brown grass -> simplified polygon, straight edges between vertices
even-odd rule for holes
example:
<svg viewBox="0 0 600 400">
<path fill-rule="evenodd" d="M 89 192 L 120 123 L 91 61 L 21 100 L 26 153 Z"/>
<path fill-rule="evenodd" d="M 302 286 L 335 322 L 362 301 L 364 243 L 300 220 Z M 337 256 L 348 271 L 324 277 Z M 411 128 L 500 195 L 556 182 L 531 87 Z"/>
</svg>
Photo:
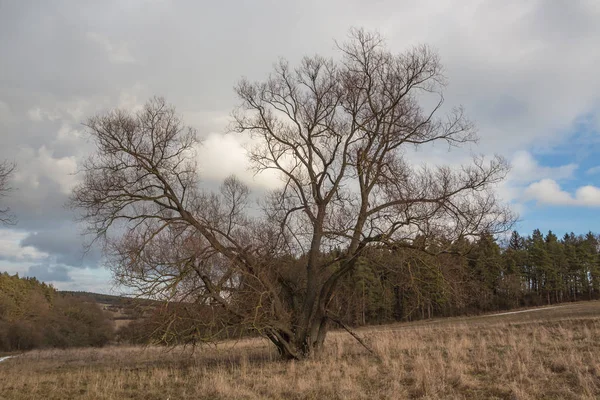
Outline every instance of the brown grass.
<svg viewBox="0 0 600 400">
<path fill-rule="evenodd" d="M 0 364 L 0 399 L 245 399 L 397 399 L 410 398 L 435 399 L 600 399 L 600 302 L 573 303 L 564 307 L 510 315 L 454 319 L 415 324 L 403 324 L 360 330 L 361 334 L 377 352 L 377 357 L 369 354 L 344 332 L 334 332 L 329 336 L 326 353 L 318 358 L 300 362 L 281 363 L 267 342 L 257 339 L 230 342 L 195 350 L 179 348 L 168 352 L 161 348 L 115 347 L 92 349 L 32 351 Z"/>
</svg>

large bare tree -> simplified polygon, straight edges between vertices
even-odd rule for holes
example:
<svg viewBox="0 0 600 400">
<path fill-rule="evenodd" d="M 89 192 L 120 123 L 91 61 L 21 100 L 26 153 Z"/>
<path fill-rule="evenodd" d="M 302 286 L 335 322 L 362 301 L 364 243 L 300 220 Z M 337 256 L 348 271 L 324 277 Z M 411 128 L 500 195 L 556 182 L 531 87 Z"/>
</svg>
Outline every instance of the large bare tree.
<svg viewBox="0 0 600 400">
<path fill-rule="evenodd" d="M 3 161 L 0 165 L 0 199 L 6 196 L 12 189 L 9 180 L 15 169 L 15 164 L 8 161 Z M 15 216 L 13 215 L 8 207 L 2 206 L 0 203 L 0 225 L 7 224 L 5 225 L 15 224 Z"/>
<path fill-rule="evenodd" d="M 371 247 L 408 247 L 423 251 L 445 251 L 443 244 L 461 238 L 507 231 L 515 218 L 494 196 L 494 186 L 503 179 L 509 167 L 501 157 L 487 161 L 477 156 L 470 164 L 457 167 L 410 165 L 407 152 L 439 142 L 454 147 L 476 140 L 474 129 L 459 107 L 439 116 L 445 82 L 437 55 L 424 45 L 397 55 L 388 51 L 380 35 L 352 29 L 349 41 L 339 46 L 339 60 L 306 56 L 296 68 L 281 60 L 265 82 L 242 81 L 235 87 L 242 105 L 233 112 L 232 131 L 250 135 L 253 146 L 248 153 L 257 174 L 271 168 L 282 178 L 280 187 L 261 199 L 260 215 L 255 211 L 247 214 L 249 189 L 233 176 L 225 180 L 219 193 L 204 193 L 198 181 L 195 150 L 198 143 L 196 135 L 163 99 L 154 98 L 136 115 L 120 109 L 91 118 L 86 125 L 98 149 L 82 166 L 83 179 L 73 192 L 72 205 L 82 210 L 91 232 L 105 240 L 108 258 L 118 281 L 146 296 L 167 298 L 187 306 L 189 322 L 186 334 L 199 334 L 193 326 L 237 324 L 270 338 L 284 358 L 301 359 L 321 349 L 335 315 L 329 307 L 341 279 L 352 271 L 361 255 Z M 207 312 L 193 314 L 193 309 L 223 309 L 217 321 Z M 438 240 L 438 245 L 427 247 L 420 244 Z M 164 338 L 177 333 L 165 328 Z M 167 322 L 167 328 L 177 326 L 174 319 Z"/>
</svg>

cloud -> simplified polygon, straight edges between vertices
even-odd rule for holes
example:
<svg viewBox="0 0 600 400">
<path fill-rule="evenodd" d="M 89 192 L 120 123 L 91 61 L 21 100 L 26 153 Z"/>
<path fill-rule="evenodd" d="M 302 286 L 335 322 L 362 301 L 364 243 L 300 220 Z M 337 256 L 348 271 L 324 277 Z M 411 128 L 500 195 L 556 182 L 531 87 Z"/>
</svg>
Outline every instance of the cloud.
<svg viewBox="0 0 600 400">
<path fill-rule="evenodd" d="M 526 209 L 522 201 L 531 199 L 524 194 L 528 189 L 529 185 L 537 181 L 552 180 L 555 182 L 573 179 L 578 168 L 577 163 L 571 163 L 552 167 L 541 165 L 529 151 L 521 150 L 514 153 L 510 160 L 511 170 L 505 180 L 497 186 L 497 191 L 501 199 L 511 203 L 514 210 L 520 214 L 526 213 Z"/>
<path fill-rule="evenodd" d="M 77 167 L 77 161 L 75 156 L 54 157 L 53 151 L 44 146 L 37 149 L 29 148 L 23 148 L 18 152 L 16 157 L 18 168 L 15 173 L 14 178 L 14 182 L 20 186 L 29 186 L 35 188 L 39 187 L 41 179 L 46 179 L 55 182 L 59 185 L 62 192 L 66 194 L 70 193 L 72 188 L 75 184 L 77 179 L 74 174 Z"/>
<path fill-rule="evenodd" d="M 135 63 L 136 61 L 132 54 L 130 52 L 127 44 L 123 42 L 116 43 L 111 41 L 106 37 L 97 33 L 93 32 L 88 32 L 86 37 L 93 42 L 99 45 L 104 49 L 108 56 L 111 63 L 118 64 L 122 64 Z"/>
<path fill-rule="evenodd" d="M 589 168 L 586 172 L 586 174 L 590 175 L 599 174 L 600 172 L 600 166 L 594 166 L 596 167 Z"/>
<path fill-rule="evenodd" d="M 600 206 L 600 188 L 591 185 L 587 185 L 577 189 L 575 199 L 580 203 L 584 205 L 593 206 Z"/>
<path fill-rule="evenodd" d="M 116 294 L 122 294 L 121 290 L 117 290 L 116 291 L 111 279 L 110 271 L 103 269 L 98 270 L 82 269 L 73 269 L 68 272 L 70 279 L 69 281 L 56 281 L 52 283 L 58 290 L 67 291 L 88 291 L 97 293 Z"/>
<path fill-rule="evenodd" d="M 30 233 L 20 241 L 20 246 L 26 248 L 32 248 L 40 252 L 47 253 L 54 264 L 60 264 L 77 268 L 94 268 L 98 267 L 101 259 L 101 254 L 98 248 L 94 247 L 86 251 L 83 245 L 83 241 L 81 237 L 72 226 L 67 226 L 60 229 Z"/>
<path fill-rule="evenodd" d="M 29 267 L 25 275 L 30 277 L 34 277 L 41 281 L 48 282 L 68 282 L 72 281 L 67 268 L 63 266 L 52 266 L 44 264 L 40 264 L 38 265 L 34 265 Z"/>
<path fill-rule="evenodd" d="M 27 233 L 6 229 L 0 229 L 0 260 L 15 262 L 38 262 L 46 258 L 47 254 L 33 247 L 22 245 L 21 241 L 27 236 Z"/>
<path fill-rule="evenodd" d="M 596 22 L 600 14 L 598 3 L 593 1 L 526 2 L 510 0 L 501 4 L 493 1 L 465 2 L 463 8 L 450 11 L 452 16 L 437 13 L 427 25 L 434 27 L 428 36 L 434 36 L 448 70 L 450 85 L 446 98 L 463 103 L 478 124 L 483 137 L 481 144 L 488 149 L 518 149 L 524 146 L 550 147 L 560 142 L 579 117 L 588 113 L 598 114 L 596 105 L 600 82 L 590 83 L 589 77 L 594 75 L 593 70 L 600 60 L 600 53 L 591 54 L 589 48 L 600 36 L 600 28 Z M 455 22 L 450 24 L 440 23 L 449 18 Z M 573 59 L 582 60 L 574 64 Z"/>
<path fill-rule="evenodd" d="M 39 107 L 36 107 L 29 110 L 27 114 L 30 119 L 35 122 L 40 122 L 46 119 L 50 121 L 57 121 L 61 116 L 53 111 L 44 110 Z"/>
<path fill-rule="evenodd" d="M 555 167 L 541 166 L 529 151 L 522 150 L 516 152 L 511 159 L 511 165 L 512 169 L 508 180 L 521 183 L 547 178 L 551 178 L 556 180 L 560 180 L 572 178 L 578 167 L 577 163 L 571 163 Z"/>
<path fill-rule="evenodd" d="M 267 189 L 273 189 L 281 186 L 281 181 L 275 172 L 270 170 L 255 176 L 251 170 L 249 170 L 249 166 L 245 144 L 240 142 L 239 136 L 231 134 L 224 135 L 214 133 L 205 138 L 202 145 L 198 149 L 198 159 L 200 174 L 203 179 L 220 182 L 230 175 L 235 175 L 250 185 L 258 188 Z"/>
<path fill-rule="evenodd" d="M 524 199 L 529 200 L 533 200 L 540 204 L 544 204 L 562 206 L 577 206 L 600 207 L 600 188 L 591 185 L 583 186 L 577 189 L 574 194 L 568 192 L 561 189 L 560 185 L 555 181 L 551 179 L 543 179 L 543 180 L 530 184 L 524 192 Z"/>
</svg>

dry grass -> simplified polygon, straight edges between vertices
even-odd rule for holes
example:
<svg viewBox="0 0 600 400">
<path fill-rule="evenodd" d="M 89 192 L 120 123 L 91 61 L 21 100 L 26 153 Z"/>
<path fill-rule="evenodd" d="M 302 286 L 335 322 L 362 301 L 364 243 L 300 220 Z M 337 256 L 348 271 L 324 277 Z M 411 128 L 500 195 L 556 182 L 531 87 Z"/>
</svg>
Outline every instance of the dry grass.
<svg viewBox="0 0 600 400">
<path fill-rule="evenodd" d="M 34 351 L 0 364 L 0 398 L 5 399 L 257 399 L 394 399 L 411 398 L 436 399 L 600 399 L 600 302 L 588 302 L 552 309 L 510 315 L 456 319 L 416 324 L 403 324 L 360 331 L 379 356 L 370 355 L 344 332 L 334 332 L 329 336 L 326 354 L 316 359 L 288 363 L 280 362 L 267 342 L 256 339 L 225 343 L 215 347 L 196 349 L 178 349 L 168 352 L 158 348 L 116 347 L 93 349 Z"/>
</svg>

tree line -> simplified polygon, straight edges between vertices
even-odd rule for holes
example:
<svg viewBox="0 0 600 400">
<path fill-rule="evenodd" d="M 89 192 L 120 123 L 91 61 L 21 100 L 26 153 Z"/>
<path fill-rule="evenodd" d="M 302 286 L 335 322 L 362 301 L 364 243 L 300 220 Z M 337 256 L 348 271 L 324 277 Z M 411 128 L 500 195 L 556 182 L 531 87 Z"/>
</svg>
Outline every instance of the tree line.
<svg viewBox="0 0 600 400">
<path fill-rule="evenodd" d="M 347 323 L 359 325 L 397 321 L 407 321 L 442 316 L 454 316 L 512 309 L 519 307 L 547 305 L 565 302 L 600 298 L 600 237 L 590 232 L 584 235 L 566 234 L 560 239 L 551 231 L 544 235 L 537 228 L 530 236 L 521 236 L 516 230 L 504 244 L 486 233 L 472 243 L 462 239 L 454 241 L 445 254 L 428 254 L 427 249 L 437 245 L 424 243 L 424 248 L 417 251 L 404 249 L 396 251 L 377 249 L 362 257 L 357 268 L 344 281 L 334 306 Z"/>
<path fill-rule="evenodd" d="M 107 314 L 94 302 L 83 301 L 80 297 L 61 294 L 50 285 L 43 283 L 34 278 L 24 278 L 4 272 L 0 274 L 0 351 L 22 351 L 36 348 L 53 347 L 65 348 L 69 347 L 102 346 L 112 340 L 114 332 L 113 322 Z"/>
</svg>

